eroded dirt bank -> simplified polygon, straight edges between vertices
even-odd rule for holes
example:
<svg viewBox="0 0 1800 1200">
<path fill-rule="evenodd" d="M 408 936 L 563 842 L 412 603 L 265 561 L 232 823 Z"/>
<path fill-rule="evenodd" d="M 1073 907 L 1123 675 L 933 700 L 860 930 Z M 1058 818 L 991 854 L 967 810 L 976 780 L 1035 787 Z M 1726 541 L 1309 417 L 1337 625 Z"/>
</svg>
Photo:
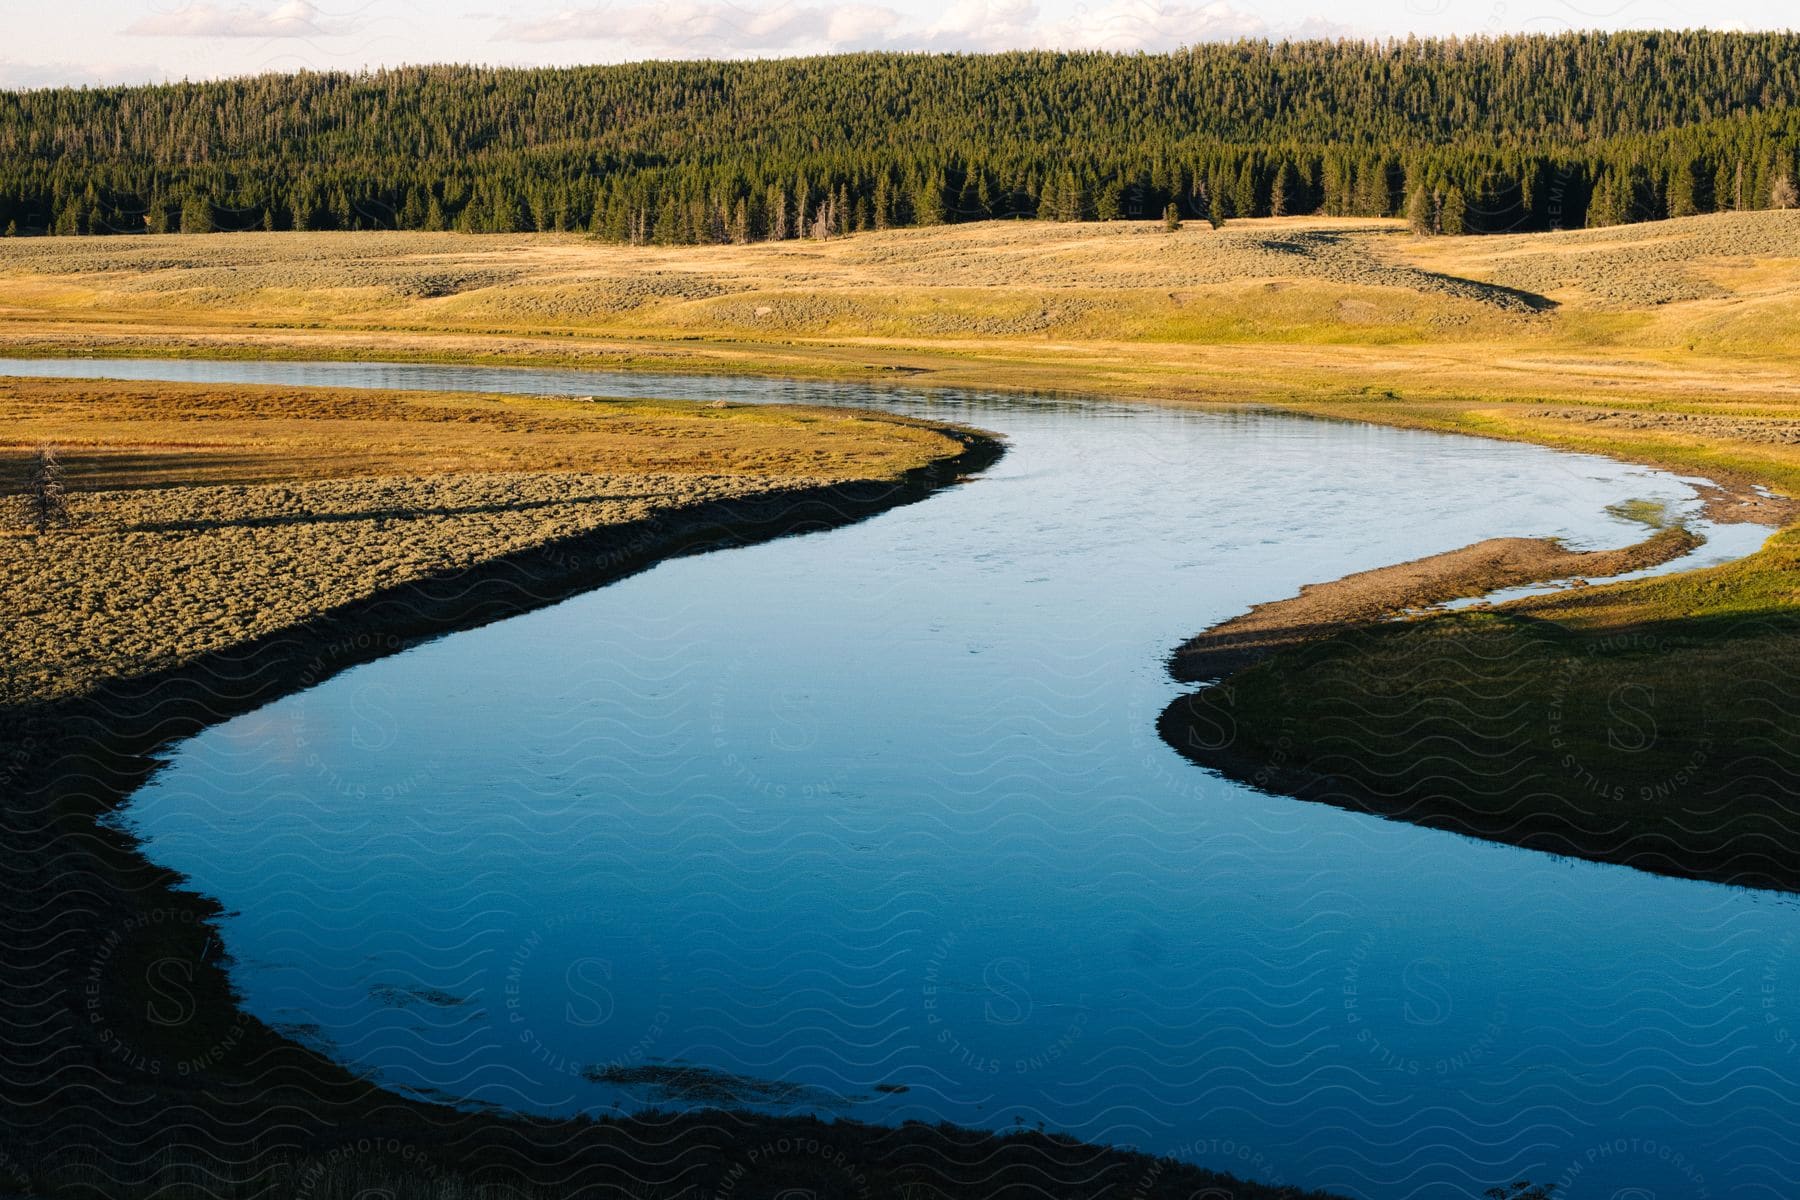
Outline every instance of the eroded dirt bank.
<svg viewBox="0 0 1800 1200">
<path fill-rule="evenodd" d="M 1263 604 L 1203 632 L 1180 647 L 1172 657 L 1171 672 L 1180 682 L 1214 682 L 1249 667 L 1278 651 L 1412 610 L 1507 588 L 1562 579 L 1602 577 L 1643 569 L 1674 560 L 1699 545 L 1701 538 L 1684 528 L 1669 528 L 1626 548 L 1595 551 L 1569 550 L 1554 539 L 1494 538 L 1441 554 L 1349 575 L 1335 581 L 1306 585 L 1296 597 Z"/>
</svg>

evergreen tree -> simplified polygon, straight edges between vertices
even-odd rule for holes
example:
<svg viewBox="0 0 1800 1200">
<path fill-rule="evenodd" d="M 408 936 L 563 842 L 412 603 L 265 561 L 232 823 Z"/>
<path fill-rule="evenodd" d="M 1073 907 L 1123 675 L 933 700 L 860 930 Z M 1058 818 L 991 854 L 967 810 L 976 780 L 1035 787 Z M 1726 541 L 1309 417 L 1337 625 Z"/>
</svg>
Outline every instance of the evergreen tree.
<svg viewBox="0 0 1800 1200">
<path fill-rule="evenodd" d="M 873 227 L 878 230 L 884 230 L 894 223 L 893 199 L 890 175 L 884 170 L 877 175 L 873 203 Z"/>
<path fill-rule="evenodd" d="M 1714 211 L 1730 211 L 1733 207 L 1732 199 L 1734 174 L 1731 165 L 1720 160 L 1715 171 L 1712 189 Z"/>
<path fill-rule="evenodd" d="M 1391 199 L 1387 163 L 1373 160 L 1359 172 L 1356 178 L 1354 210 L 1357 216 L 1385 217 L 1389 214 Z"/>
<path fill-rule="evenodd" d="M 1626 169 L 1619 197 L 1621 220 L 1627 222 L 1658 219 L 1664 215 L 1665 203 L 1648 171 L 1642 164 L 1633 163 Z"/>
<path fill-rule="evenodd" d="M 1326 154 L 1321 167 L 1322 210 L 1327 214 L 1336 216 L 1349 214 L 1354 208 L 1354 187 L 1348 160 L 1340 151 Z"/>
<path fill-rule="evenodd" d="M 1055 186 L 1053 203 L 1047 207 L 1049 215 L 1056 220 L 1066 222 L 1082 221 L 1086 215 L 1086 199 L 1080 184 L 1072 170 L 1064 170 Z"/>
<path fill-rule="evenodd" d="M 1236 182 L 1233 199 L 1233 211 L 1236 216 L 1247 218 L 1255 217 L 1259 211 L 1258 188 L 1255 169 L 1250 161 L 1246 160 L 1241 166 Z"/>
<path fill-rule="evenodd" d="M 1671 166 L 1667 185 L 1668 211 L 1670 217 L 1683 217 L 1693 215 L 1700 211 L 1698 203 L 1696 163 L 1679 161 Z"/>
<path fill-rule="evenodd" d="M 1291 165 L 1284 161 L 1276 172 L 1271 187 L 1269 209 L 1271 216 L 1278 217 L 1289 215 L 1291 194 L 1295 183 L 1295 175 Z"/>
<path fill-rule="evenodd" d="M 793 197 L 793 237 L 804 239 L 808 236 L 809 227 L 809 217 L 813 201 L 811 186 L 805 173 L 801 172 L 797 177 Z"/>
<path fill-rule="evenodd" d="M 660 244 L 675 244 L 693 240 L 691 232 L 685 229 L 682 207 L 677 197 L 671 192 L 663 196 L 657 208 L 650 233 L 651 239 Z"/>
<path fill-rule="evenodd" d="M 1405 214 L 1409 227 L 1415 234 L 1428 235 L 1436 232 L 1437 225 L 1430 194 L 1422 183 L 1413 187 L 1408 195 Z"/>
<path fill-rule="evenodd" d="M 53 527 L 70 525 L 72 520 L 64 479 L 64 471 L 55 449 L 49 446 L 40 446 L 35 456 L 28 476 L 25 496 L 29 518 L 40 535 L 48 532 Z"/>
<path fill-rule="evenodd" d="M 1465 194 L 1460 187 L 1452 186 L 1444 195 L 1440 204 L 1437 219 L 1437 227 L 1439 232 L 1447 236 L 1460 236 L 1468 232 L 1469 211 Z"/>
<path fill-rule="evenodd" d="M 915 183 L 912 195 L 912 204 L 915 225 L 930 226 L 944 223 L 945 216 L 943 180 L 940 173 L 921 174 Z"/>
<path fill-rule="evenodd" d="M 1123 216 L 1124 202 L 1123 185 L 1116 183 L 1111 183 L 1101 188 L 1096 199 L 1096 218 L 1100 221 L 1105 222 L 1118 220 Z"/>
<path fill-rule="evenodd" d="M 1613 174 L 1607 173 L 1597 180 L 1588 200 L 1585 224 L 1589 229 L 1621 224 L 1625 219 L 1625 203 L 1620 194 L 1621 189 Z"/>
<path fill-rule="evenodd" d="M 1273 212 L 1393 213 L 1425 182 L 1432 197 L 1462 192 L 1467 232 L 1549 228 L 1581 217 L 1589 179 L 1613 177 L 1612 211 L 1622 218 L 1765 207 L 1800 164 L 1800 34 L 1679 31 L 1410 41 L 1403 47 L 1363 42 L 1238 42 L 1157 55 L 1019 52 L 993 55 L 862 54 L 795 60 L 636 63 L 574 68 L 419 67 L 362 74 L 313 73 L 143 87 L 0 92 L 0 224 L 83 235 L 177 230 L 196 197 L 216 203 L 207 218 L 215 228 L 550 230 L 584 228 L 611 239 L 708 240 L 731 236 L 738 200 L 748 200 L 751 236 L 794 235 L 829 199 L 838 231 L 999 215 L 1071 219 L 1153 218 L 1172 201 L 1188 213 L 1248 218 Z"/>
<path fill-rule="evenodd" d="M 1773 181 L 1769 172 L 1769 165 L 1766 160 L 1758 160 L 1753 175 L 1748 184 L 1748 208 L 1763 208 L 1772 193 Z"/>
<path fill-rule="evenodd" d="M 180 231 L 185 234 L 202 234 L 216 232 L 211 203 L 199 194 L 190 194 L 182 203 L 180 214 Z"/>
<path fill-rule="evenodd" d="M 768 186 L 765 201 L 765 208 L 768 223 L 766 236 L 773 241 L 786 240 L 789 236 L 789 204 L 785 189 L 779 184 L 772 183 Z"/>
</svg>

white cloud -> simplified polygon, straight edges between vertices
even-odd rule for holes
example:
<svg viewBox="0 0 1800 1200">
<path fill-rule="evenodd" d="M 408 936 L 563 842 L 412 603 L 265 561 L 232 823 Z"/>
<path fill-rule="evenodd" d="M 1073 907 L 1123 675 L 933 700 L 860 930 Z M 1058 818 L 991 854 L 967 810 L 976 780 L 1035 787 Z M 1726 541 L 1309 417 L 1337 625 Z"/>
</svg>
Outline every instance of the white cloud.
<svg viewBox="0 0 1800 1200">
<path fill-rule="evenodd" d="M 1274 25 L 1256 11 L 1239 8 L 1223 0 L 1199 4 L 1157 3 L 1152 0 L 1114 0 L 1107 4 L 1060 23 L 1053 31 L 1054 44 L 1060 48 L 1165 51 L 1196 43 L 1258 37 L 1304 36 L 1352 36 L 1349 28 L 1313 18 L 1299 24 Z"/>
<path fill-rule="evenodd" d="M 146 16 L 128 27 L 125 32 L 139 36 L 231 38 L 311 38 L 343 36 L 357 31 L 358 23 L 350 14 L 325 13 L 307 0 L 288 0 L 270 9 L 242 4 L 227 7 L 202 0 L 170 11 Z"/>
<path fill-rule="evenodd" d="M 947 6 L 942 15 L 918 33 L 902 37 L 899 49 L 993 50 L 1044 45 L 1040 38 L 1041 18 L 1037 6 L 1027 0 L 965 0 Z"/>
<path fill-rule="evenodd" d="M 604 41 L 646 56 L 743 56 L 793 49 L 814 50 L 837 44 L 853 44 L 880 39 L 899 19 L 892 9 L 869 5 L 833 6 L 825 7 L 791 3 L 752 8 L 714 0 L 674 0 L 670 3 L 606 5 L 590 8 L 568 8 L 535 20 L 503 22 L 501 38 L 525 42 Z"/>
<path fill-rule="evenodd" d="M 594 42 L 607 44 L 607 57 L 749 57 L 868 50 L 945 50 L 980 51 L 1022 48 L 1135 50 L 1166 50 L 1205 41 L 1262 36 L 1349 36 L 1348 28 L 1315 18 L 1295 25 L 1274 25 L 1259 14 L 1222 0 L 1194 4 L 1153 0 L 1114 0 L 1058 20 L 1046 19 L 1034 0 L 954 0 L 935 19 L 914 19 L 895 8 L 877 4 L 824 5 L 786 0 L 761 5 L 720 0 L 676 0 L 661 4 L 630 2 L 559 10 L 541 18 L 503 20 L 499 39 L 529 43 Z"/>
<path fill-rule="evenodd" d="M 0 89 L 15 90 L 72 86 L 102 86 L 165 81 L 171 76 L 167 70 L 155 64 L 119 62 L 74 63 L 65 61 L 55 62 L 29 62 L 0 58 Z"/>
</svg>

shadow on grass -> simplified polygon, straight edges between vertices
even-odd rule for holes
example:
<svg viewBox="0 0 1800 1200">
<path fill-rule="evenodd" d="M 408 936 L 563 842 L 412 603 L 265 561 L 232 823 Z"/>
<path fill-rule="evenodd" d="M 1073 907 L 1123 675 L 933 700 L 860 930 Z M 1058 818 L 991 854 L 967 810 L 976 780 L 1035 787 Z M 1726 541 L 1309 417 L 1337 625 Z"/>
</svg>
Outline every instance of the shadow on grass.
<svg viewBox="0 0 1800 1200">
<path fill-rule="evenodd" d="M 587 496 L 557 496 L 531 500 L 524 499 L 455 506 L 373 508 L 341 512 L 301 512 L 229 519 L 201 519 L 134 523 L 121 526 L 125 532 L 199 532 L 233 528 L 254 528 L 336 524 L 391 520 L 401 520 L 526 512 L 574 506 L 642 502 L 649 499 L 642 495 L 620 495 L 602 494 Z"/>
<path fill-rule="evenodd" d="M 1404 264 L 1391 269 L 1443 283 L 1503 308 L 1521 308 L 1534 312 L 1548 312 L 1560 307 L 1559 302 L 1541 294 L 1480 280 L 1457 276 Z M 1269 251 L 1307 257 L 1315 245 L 1339 245 L 1351 241 L 1345 234 L 1327 230 L 1310 230 L 1287 239 L 1267 239 L 1260 244 Z"/>
<path fill-rule="evenodd" d="M 1168 705 L 1157 722 L 1165 742 L 1191 760 L 1258 789 L 1512 844 L 1669 874 L 1759 888 L 1800 890 L 1800 618 L 1789 610 L 1772 609 L 1654 622 L 1599 636 L 1582 635 L 1546 621 L 1503 613 L 1468 612 L 1363 628 L 1292 648 Z"/>
</svg>

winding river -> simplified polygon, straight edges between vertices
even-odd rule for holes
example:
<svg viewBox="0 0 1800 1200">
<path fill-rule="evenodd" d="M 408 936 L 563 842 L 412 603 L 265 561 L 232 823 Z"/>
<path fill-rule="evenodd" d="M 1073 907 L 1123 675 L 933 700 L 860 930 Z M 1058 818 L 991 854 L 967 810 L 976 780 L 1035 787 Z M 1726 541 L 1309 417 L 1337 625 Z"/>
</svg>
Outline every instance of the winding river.
<svg viewBox="0 0 1800 1200">
<path fill-rule="evenodd" d="M 825 402 L 966 422 L 1005 434 L 1010 452 L 990 471 L 923 501 L 835 531 L 680 559 L 566 602 L 361 666 L 185 741 L 120 816 L 149 854 L 224 903 L 223 937 L 247 1008 L 399 1090 L 510 1109 L 566 1114 L 736 1101 L 771 1111 L 1046 1128 L 1180 1156 L 1249 1177 L 1382 1198 L 1461 1196 L 1515 1178 L 1559 1183 L 1558 1198 L 1786 1197 L 1799 1174 L 1800 916 L 1793 899 L 1573 861 L 1255 793 L 1193 768 L 1159 742 L 1153 720 L 1177 691 L 1163 667 L 1170 649 L 1203 626 L 1316 581 L 1505 534 L 1562 535 L 1584 546 L 1622 545 L 1643 535 L 1606 506 L 1637 497 L 1696 512 L 1693 488 L 1668 474 L 1549 449 L 1276 415 L 839 385 L 429 365 L 84 361 L 0 364 L 9 373 Z M 1718 528 L 1700 560 L 1747 551 L 1767 531 Z"/>
</svg>

